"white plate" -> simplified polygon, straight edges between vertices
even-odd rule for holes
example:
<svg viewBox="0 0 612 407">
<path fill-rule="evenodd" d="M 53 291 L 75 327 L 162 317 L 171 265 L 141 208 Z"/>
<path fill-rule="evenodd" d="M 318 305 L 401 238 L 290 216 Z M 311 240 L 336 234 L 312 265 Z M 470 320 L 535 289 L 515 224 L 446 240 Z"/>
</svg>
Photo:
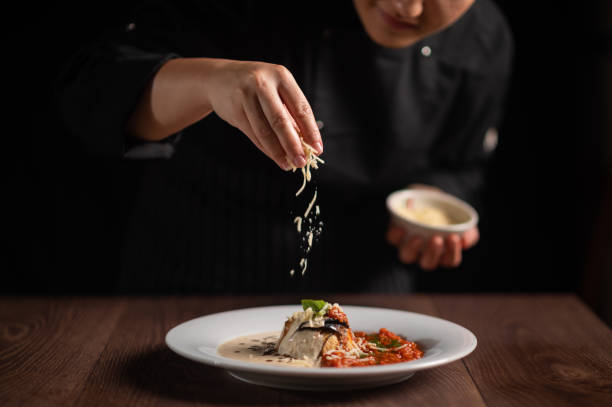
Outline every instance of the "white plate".
<svg viewBox="0 0 612 407">
<path fill-rule="evenodd" d="M 374 332 L 383 327 L 418 343 L 425 352 L 421 359 L 408 362 L 389 365 L 347 368 L 308 368 L 288 366 L 273 366 L 235 360 L 221 356 L 217 351 L 218 346 L 235 337 L 271 331 L 280 331 L 287 317 L 302 307 L 294 305 L 242 309 L 204 316 L 183 323 L 170 330 L 166 336 L 166 342 L 170 349 L 188 359 L 225 369 L 233 376 L 246 382 L 272 387 L 300 390 L 342 390 L 375 387 L 400 382 L 412 376 L 416 371 L 440 366 L 463 358 L 475 349 L 477 342 L 475 335 L 465 328 L 449 321 L 421 314 L 390 309 L 355 306 L 342 306 L 353 330 Z"/>
</svg>

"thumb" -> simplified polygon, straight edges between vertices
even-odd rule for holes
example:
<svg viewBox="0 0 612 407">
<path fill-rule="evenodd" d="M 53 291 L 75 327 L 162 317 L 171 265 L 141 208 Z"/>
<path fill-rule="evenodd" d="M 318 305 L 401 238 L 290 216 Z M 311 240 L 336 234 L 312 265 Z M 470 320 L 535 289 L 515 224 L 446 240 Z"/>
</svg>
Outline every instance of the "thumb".
<svg viewBox="0 0 612 407">
<path fill-rule="evenodd" d="M 465 232 L 462 237 L 462 243 L 463 249 L 467 249 L 470 248 L 476 244 L 479 240 L 479 231 L 477 227 L 475 227 Z"/>
</svg>

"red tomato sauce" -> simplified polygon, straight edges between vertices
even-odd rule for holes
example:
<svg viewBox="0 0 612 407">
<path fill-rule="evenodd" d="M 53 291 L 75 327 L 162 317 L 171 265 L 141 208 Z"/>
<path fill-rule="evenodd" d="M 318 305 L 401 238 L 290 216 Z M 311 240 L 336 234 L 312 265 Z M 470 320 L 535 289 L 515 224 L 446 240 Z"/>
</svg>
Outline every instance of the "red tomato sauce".
<svg viewBox="0 0 612 407">
<path fill-rule="evenodd" d="M 347 353 L 340 351 L 335 351 L 324 355 L 321 361 L 321 367 L 352 367 L 391 364 L 405 362 L 421 358 L 424 353 L 415 342 L 406 340 L 384 328 L 381 328 L 378 333 L 372 333 L 368 334 L 358 331 L 354 332 L 355 342 L 359 349 L 359 358 L 354 354 Z"/>
<path fill-rule="evenodd" d="M 348 319 L 346 315 L 343 311 L 341 311 L 339 307 L 335 306 L 332 306 L 326 313 L 327 317 L 338 320 L 340 322 L 348 325 Z"/>
</svg>

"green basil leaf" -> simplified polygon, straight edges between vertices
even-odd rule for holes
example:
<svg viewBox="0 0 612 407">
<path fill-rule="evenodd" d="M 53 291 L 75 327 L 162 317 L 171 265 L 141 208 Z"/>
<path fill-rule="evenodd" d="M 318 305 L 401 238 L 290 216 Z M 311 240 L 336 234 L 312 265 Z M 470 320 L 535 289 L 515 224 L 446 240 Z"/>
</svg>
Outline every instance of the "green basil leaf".
<svg viewBox="0 0 612 407">
<path fill-rule="evenodd" d="M 326 306 L 327 302 L 323 300 L 302 299 L 301 301 L 303 309 L 306 310 L 310 307 L 316 315 L 317 314 Z"/>
</svg>

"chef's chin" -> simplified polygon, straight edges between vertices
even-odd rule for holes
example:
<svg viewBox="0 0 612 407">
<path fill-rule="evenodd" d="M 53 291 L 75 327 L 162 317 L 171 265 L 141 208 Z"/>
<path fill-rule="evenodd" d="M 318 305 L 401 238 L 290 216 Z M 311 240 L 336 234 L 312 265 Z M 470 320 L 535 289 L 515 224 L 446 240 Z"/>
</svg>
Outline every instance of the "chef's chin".
<svg viewBox="0 0 612 407">
<path fill-rule="evenodd" d="M 420 26 L 416 23 L 410 22 L 395 18 L 383 9 L 377 5 L 362 1 L 355 1 L 354 3 L 361 22 L 366 32 L 372 41 L 384 47 L 391 48 L 401 48 L 409 46 L 420 40 L 424 36 L 421 32 Z"/>
</svg>

